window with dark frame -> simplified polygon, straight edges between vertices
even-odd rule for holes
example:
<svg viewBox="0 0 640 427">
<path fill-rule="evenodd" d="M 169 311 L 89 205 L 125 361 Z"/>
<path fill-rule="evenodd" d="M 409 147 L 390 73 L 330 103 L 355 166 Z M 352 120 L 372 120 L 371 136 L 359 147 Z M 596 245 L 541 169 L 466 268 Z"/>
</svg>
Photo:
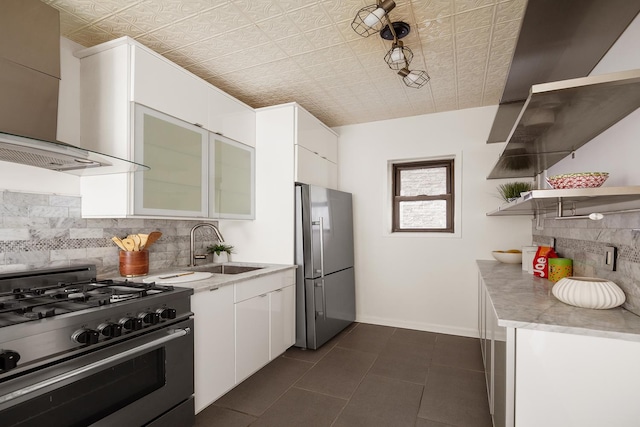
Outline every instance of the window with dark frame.
<svg viewBox="0 0 640 427">
<path fill-rule="evenodd" d="M 393 219 L 392 232 L 435 232 L 454 233 L 453 219 L 454 213 L 454 190 L 453 159 L 445 159 L 404 163 L 397 163 L 392 165 L 393 181 Z"/>
</svg>

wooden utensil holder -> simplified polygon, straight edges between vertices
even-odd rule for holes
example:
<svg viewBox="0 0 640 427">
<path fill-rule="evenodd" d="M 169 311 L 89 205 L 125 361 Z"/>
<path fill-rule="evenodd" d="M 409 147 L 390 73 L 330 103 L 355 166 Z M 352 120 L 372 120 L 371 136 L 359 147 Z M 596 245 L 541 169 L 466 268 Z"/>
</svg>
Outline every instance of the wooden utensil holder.
<svg viewBox="0 0 640 427">
<path fill-rule="evenodd" d="M 140 251 L 119 251 L 119 271 L 121 276 L 128 277 L 134 277 L 148 274 L 149 270 L 149 256 L 148 251 L 144 250 Z"/>
</svg>

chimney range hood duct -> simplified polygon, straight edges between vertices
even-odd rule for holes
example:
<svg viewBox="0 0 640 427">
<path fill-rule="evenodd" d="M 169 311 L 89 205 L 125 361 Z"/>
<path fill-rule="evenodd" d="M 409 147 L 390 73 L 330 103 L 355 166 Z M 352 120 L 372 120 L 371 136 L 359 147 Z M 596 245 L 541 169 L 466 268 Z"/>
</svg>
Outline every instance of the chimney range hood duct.
<svg viewBox="0 0 640 427">
<path fill-rule="evenodd" d="M 57 141 L 57 114 L 60 73 L 60 34 L 59 11 L 39 0 L 1 0 L 0 5 L 0 160 L 81 175 L 94 175 L 149 170 L 147 166 L 87 150 Z"/>
</svg>

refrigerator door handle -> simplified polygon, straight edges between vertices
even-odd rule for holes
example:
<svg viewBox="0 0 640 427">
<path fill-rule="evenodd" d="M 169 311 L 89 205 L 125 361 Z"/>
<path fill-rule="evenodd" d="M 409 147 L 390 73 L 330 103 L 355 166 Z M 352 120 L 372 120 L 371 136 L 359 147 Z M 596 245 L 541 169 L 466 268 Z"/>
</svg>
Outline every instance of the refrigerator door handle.
<svg viewBox="0 0 640 427">
<path fill-rule="evenodd" d="M 323 217 L 319 217 L 317 221 L 312 221 L 312 226 L 319 225 L 319 239 L 320 261 L 320 270 L 316 270 L 313 263 L 314 259 L 313 255 L 311 258 L 311 268 L 314 273 L 320 273 L 320 277 L 324 277 L 324 235 L 323 237 L 324 226 Z M 313 247 L 313 242 L 311 242 L 311 247 Z M 311 237 L 313 234 L 311 232 Z"/>
<path fill-rule="evenodd" d="M 327 316 L 326 315 L 326 302 L 325 283 L 325 279 L 321 278 L 319 283 L 315 283 L 316 288 L 317 287 L 321 287 L 322 295 L 322 310 L 317 312 L 317 314 L 323 316 L 323 320 L 327 321 L 326 320 Z"/>
<path fill-rule="evenodd" d="M 319 225 L 320 231 L 319 235 L 320 239 L 319 238 L 320 254 L 320 278 L 324 278 L 325 274 L 324 273 L 324 228 L 323 217 L 319 217 Z M 324 294 L 324 279 L 323 282 L 323 296 Z"/>
</svg>

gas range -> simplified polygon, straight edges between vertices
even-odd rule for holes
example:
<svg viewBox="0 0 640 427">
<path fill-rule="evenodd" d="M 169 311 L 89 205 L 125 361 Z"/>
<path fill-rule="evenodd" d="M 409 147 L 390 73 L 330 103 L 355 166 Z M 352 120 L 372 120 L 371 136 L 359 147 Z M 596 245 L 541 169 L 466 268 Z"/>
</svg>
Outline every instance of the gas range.
<svg viewBox="0 0 640 427">
<path fill-rule="evenodd" d="M 84 351 L 89 346 L 96 347 L 131 337 L 161 326 L 165 323 L 190 316 L 189 296 L 193 290 L 128 280 L 96 280 L 96 268 L 93 264 L 72 267 L 54 268 L 22 272 L 0 274 L 0 379 L 9 372 L 13 374 L 41 362 L 49 363 L 57 357 L 67 357 L 75 351 Z"/>
<path fill-rule="evenodd" d="M 14 427 L 47 425 L 53 427 L 85 426 L 104 427 L 116 425 L 152 425 L 156 427 L 190 426 L 194 424 L 193 379 L 193 314 L 190 310 L 190 296 L 194 290 L 128 280 L 97 280 L 95 265 L 74 266 L 0 274 L 0 418 L 3 426 Z"/>
</svg>

